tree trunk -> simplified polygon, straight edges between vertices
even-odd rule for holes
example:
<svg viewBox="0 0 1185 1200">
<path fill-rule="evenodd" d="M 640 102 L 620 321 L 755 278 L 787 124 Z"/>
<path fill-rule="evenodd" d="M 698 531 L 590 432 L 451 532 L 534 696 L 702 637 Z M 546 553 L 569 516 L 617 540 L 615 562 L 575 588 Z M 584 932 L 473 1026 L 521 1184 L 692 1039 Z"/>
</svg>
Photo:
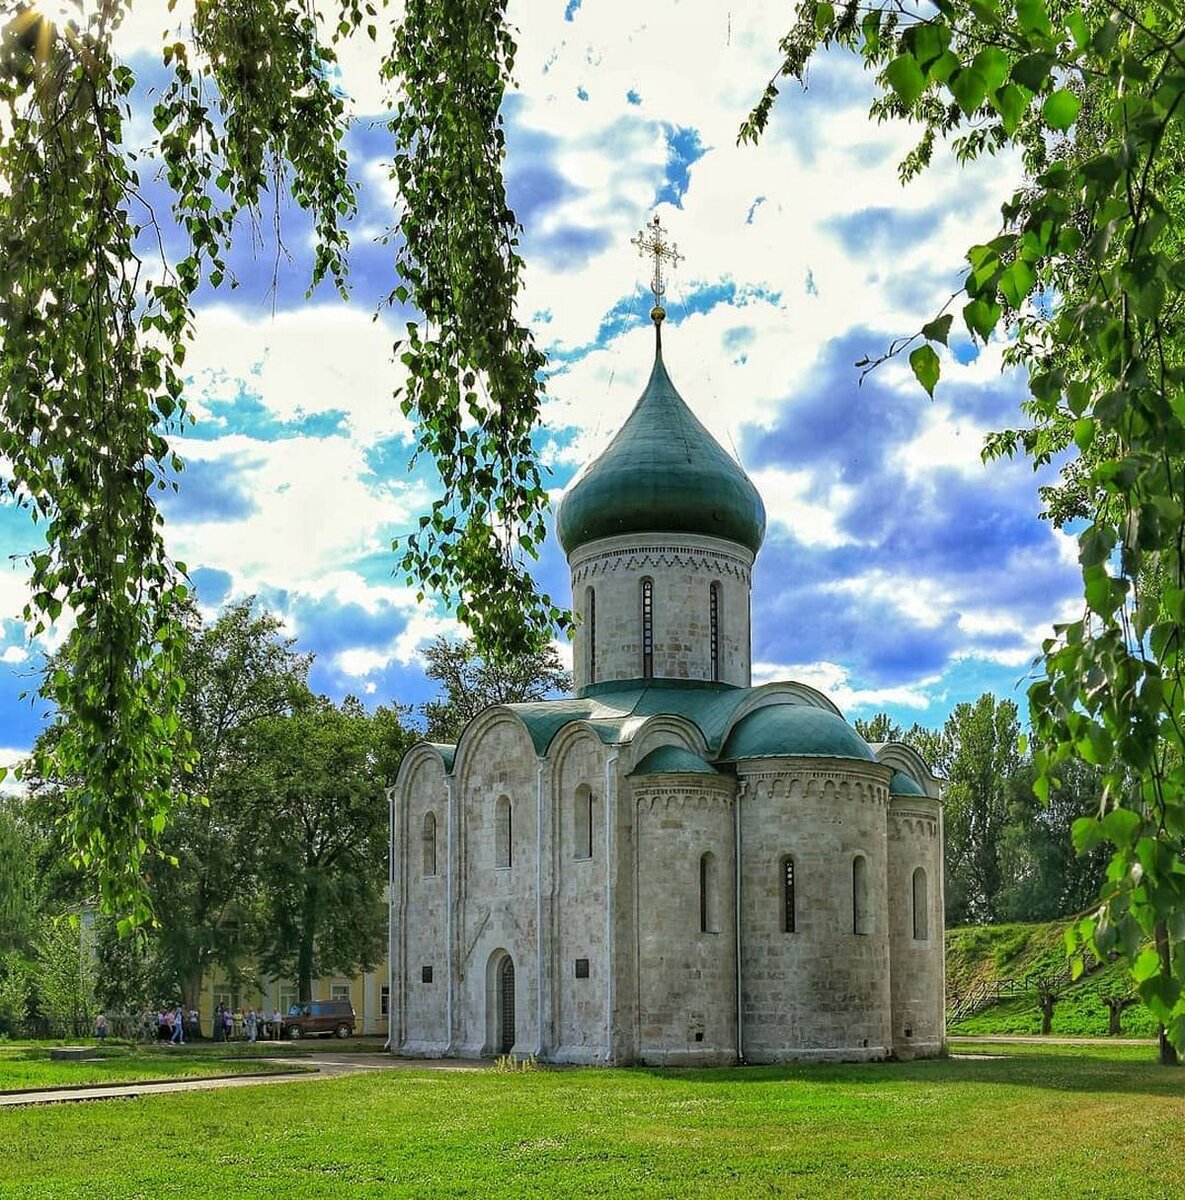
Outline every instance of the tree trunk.
<svg viewBox="0 0 1185 1200">
<path fill-rule="evenodd" d="M 312 1000 L 313 963 L 316 925 L 317 899 L 317 890 L 314 884 L 306 886 L 303 906 L 297 965 L 297 975 L 298 995 L 301 1002 L 307 1002 Z"/>
<path fill-rule="evenodd" d="M 180 985 L 182 1004 L 188 1014 L 191 1010 L 200 1012 L 200 998 L 204 975 L 203 966 L 199 963 L 181 976 Z M 200 1014 L 199 1016 L 199 1031 L 200 1029 Z"/>
<path fill-rule="evenodd" d="M 1171 955 L 1171 948 L 1166 926 L 1164 922 L 1159 922 L 1155 929 L 1155 941 L 1160 960 L 1161 968 L 1166 976 L 1170 974 L 1172 966 Z M 1180 1063 L 1177 1051 L 1168 1038 L 1164 1025 L 1158 1025 L 1158 1060 L 1161 1065 L 1175 1066 Z"/>
<path fill-rule="evenodd" d="M 1041 1035 L 1050 1035 L 1054 1010 L 1057 997 L 1052 991 L 1044 991 L 1039 994 L 1039 999 L 1042 1015 Z"/>
</svg>

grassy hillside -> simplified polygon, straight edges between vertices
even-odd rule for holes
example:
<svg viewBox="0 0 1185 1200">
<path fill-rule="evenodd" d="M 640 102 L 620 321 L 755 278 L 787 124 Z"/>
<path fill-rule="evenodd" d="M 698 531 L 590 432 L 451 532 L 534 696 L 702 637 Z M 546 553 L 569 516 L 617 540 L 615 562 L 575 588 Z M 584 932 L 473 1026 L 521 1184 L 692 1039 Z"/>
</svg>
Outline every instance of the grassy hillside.
<svg viewBox="0 0 1185 1200">
<path fill-rule="evenodd" d="M 1055 975 L 1067 965 L 1063 937 L 1068 921 L 1039 924 L 960 927 L 946 931 L 947 998 L 966 992 L 980 983 L 1004 979 L 1034 979 Z M 1054 1011 L 1052 1032 L 1066 1036 L 1107 1036 L 1108 1012 L 1102 998 L 1115 994 L 1128 995 L 1133 991 L 1120 964 L 1107 964 L 1064 989 Z M 1035 991 L 1009 998 L 968 1018 L 950 1024 L 948 1034 L 1039 1034 L 1042 1025 Z M 1155 1036 L 1155 1021 L 1141 1005 L 1124 1011 L 1122 1029 L 1124 1036 Z"/>
</svg>

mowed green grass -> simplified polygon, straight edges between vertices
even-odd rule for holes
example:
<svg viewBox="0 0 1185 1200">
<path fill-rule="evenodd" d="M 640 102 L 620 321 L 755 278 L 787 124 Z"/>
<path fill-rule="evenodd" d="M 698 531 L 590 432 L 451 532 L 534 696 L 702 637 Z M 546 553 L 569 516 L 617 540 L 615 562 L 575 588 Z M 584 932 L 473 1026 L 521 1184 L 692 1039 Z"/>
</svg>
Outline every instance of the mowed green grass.
<svg viewBox="0 0 1185 1200">
<path fill-rule="evenodd" d="M 279 1064 L 248 1061 L 241 1056 L 214 1052 L 197 1046 L 140 1048 L 108 1046 L 96 1051 L 102 1057 L 76 1061 L 51 1060 L 49 1045 L 0 1045 L 0 1092 L 97 1084 L 131 1083 L 149 1080 L 274 1071 L 288 1069 Z"/>
<path fill-rule="evenodd" d="M 374 1072 L 333 1079 L 80 1105 L 0 1111 L 0 1195 L 39 1197 L 565 1197 L 960 1197 L 1164 1197 L 1185 1195 L 1185 1162 L 1180 1154 L 1185 1123 L 1185 1073 L 1101 1048 L 1043 1049 L 1042 1053 L 915 1063 L 705 1071 L 563 1070 L 506 1074 L 417 1069 Z"/>
</svg>

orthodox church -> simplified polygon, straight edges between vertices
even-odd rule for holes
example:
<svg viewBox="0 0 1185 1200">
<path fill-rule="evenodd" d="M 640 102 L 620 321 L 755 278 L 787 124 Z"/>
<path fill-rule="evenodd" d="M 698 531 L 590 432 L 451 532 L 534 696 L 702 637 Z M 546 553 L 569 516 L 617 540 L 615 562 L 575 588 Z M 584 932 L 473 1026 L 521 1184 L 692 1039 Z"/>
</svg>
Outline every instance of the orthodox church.
<svg viewBox="0 0 1185 1200">
<path fill-rule="evenodd" d="M 662 353 L 661 265 L 670 252 L 656 219 L 643 248 L 654 255 L 655 361 L 644 393 L 610 444 L 565 493 L 556 524 L 571 572 L 575 632 L 573 699 L 490 707 L 467 726 L 456 746 L 420 743 L 405 756 L 395 788 L 393 832 L 391 1050 L 402 1055 L 474 1057 L 506 1053 L 568 1063 L 711 1064 L 797 1060 L 869 1060 L 937 1054 L 944 1044 L 942 820 L 938 782 L 916 751 L 901 743 L 867 745 L 827 697 L 801 682 L 751 685 L 750 578 L 765 532 L 764 504 L 749 477 L 696 418 L 671 381 Z"/>
</svg>

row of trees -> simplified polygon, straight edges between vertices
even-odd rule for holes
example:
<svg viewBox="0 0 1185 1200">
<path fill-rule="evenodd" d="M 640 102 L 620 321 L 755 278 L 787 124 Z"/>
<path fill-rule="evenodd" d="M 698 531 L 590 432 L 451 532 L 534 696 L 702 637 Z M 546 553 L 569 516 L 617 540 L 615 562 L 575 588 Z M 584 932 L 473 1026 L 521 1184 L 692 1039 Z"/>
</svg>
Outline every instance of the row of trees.
<svg viewBox="0 0 1185 1200">
<path fill-rule="evenodd" d="M 1079 913 L 1097 903 L 1109 855 L 1099 846 L 1079 856 L 1073 847 L 1072 828 L 1076 820 L 1098 815 L 1104 784 L 1101 771 L 1083 762 L 1067 762 L 1046 804 L 1035 795 L 1035 764 L 1019 749 L 1020 727 L 1016 704 L 985 693 L 976 702 L 958 704 L 944 725 L 937 730 L 915 725 L 906 730 L 882 713 L 867 721 L 855 720 L 856 729 L 869 741 L 905 740 L 915 747 L 946 782 L 944 794 L 946 918 L 948 925 L 1018 921 L 1044 921 Z"/>
<path fill-rule="evenodd" d="M 174 779 L 180 802 L 145 873 L 155 922 L 129 937 L 114 917 L 93 912 L 94 878 L 70 857 L 62 836 L 63 783 L 55 778 L 31 777 L 27 796 L 0 810 L 0 1029 L 29 1024 L 61 1034 L 85 1033 L 94 1006 L 135 1013 L 146 1003 L 179 998 L 195 1009 L 204 983 L 215 968 L 234 977 L 248 962 L 266 976 L 291 978 L 305 1000 L 318 976 L 369 969 L 383 956 L 386 944 L 387 788 L 394 780 L 402 754 L 417 736 L 454 742 L 471 716 L 489 704 L 539 698 L 568 686 L 568 678 L 552 649 L 522 657 L 514 672 L 499 672 L 477 655 L 471 643 L 439 639 L 426 650 L 426 671 L 441 687 L 441 695 L 418 710 L 424 732 L 411 731 L 406 707 L 380 707 L 371 715 L 351 696 L 337 706 L 308 688 L 311 656 L 299 653 L 277 619 L 246 600 L 230 605 L 208 626 L 190 611 L 183 654 L 183 720 L 196 757 Z M 56 723 L 41 735 L 35 761 L 53 761 L 44 751 L 64 730 Z M 47 666 L 49 671 L 68 669 L 66 660 Z"/>
<path fill-rule="evenodd" d="M 118 1009 L 137 1009 L 149 1000 L 180 997 L 193 1008 L 210 971 L 217 966 L 234 972 L 248 958 L 265 973 L 293 978 L 306 999 L 318 974 L 364 970 L 382 957 L 386 938 L 385 883 L 387 808 L 384 791 L 412 734 L 403 726 L 400 709 L 381 708 L 371 715 L 352 697 L 336 705 L 308 689 L 309 655 L 299 654 L 277 620 L 246 601 L 230 606 L 207 627 L 190 611 L 182 659 L 182 717 L 197 754 L 173 781 L 180 802 L 145 873 L 155 923 L 132 938 L 122 937 L 115 921 L 100 915 L 94 926 L 97 1004 Z M 8 857 L 0 913 L 0 948 L 8 951 L 6 981 L 23 975 L 33 985 L 45 958 L 46 930 L 62 922 L 62 913 L 85 911 L 95 897 L 92 873 L 72 860 L 62 839 L 63 779 L 37 777 L 0 826 L 18 853 Z M 53 761 L 43 750 L 66 731 L 57 723 L 41 734 L 35 760 Z M 28 1003 L 43 1012 L 43 987 L 27 988 Z M 59 661 L 49 671 L 69 669 Z"/>
</svg>

